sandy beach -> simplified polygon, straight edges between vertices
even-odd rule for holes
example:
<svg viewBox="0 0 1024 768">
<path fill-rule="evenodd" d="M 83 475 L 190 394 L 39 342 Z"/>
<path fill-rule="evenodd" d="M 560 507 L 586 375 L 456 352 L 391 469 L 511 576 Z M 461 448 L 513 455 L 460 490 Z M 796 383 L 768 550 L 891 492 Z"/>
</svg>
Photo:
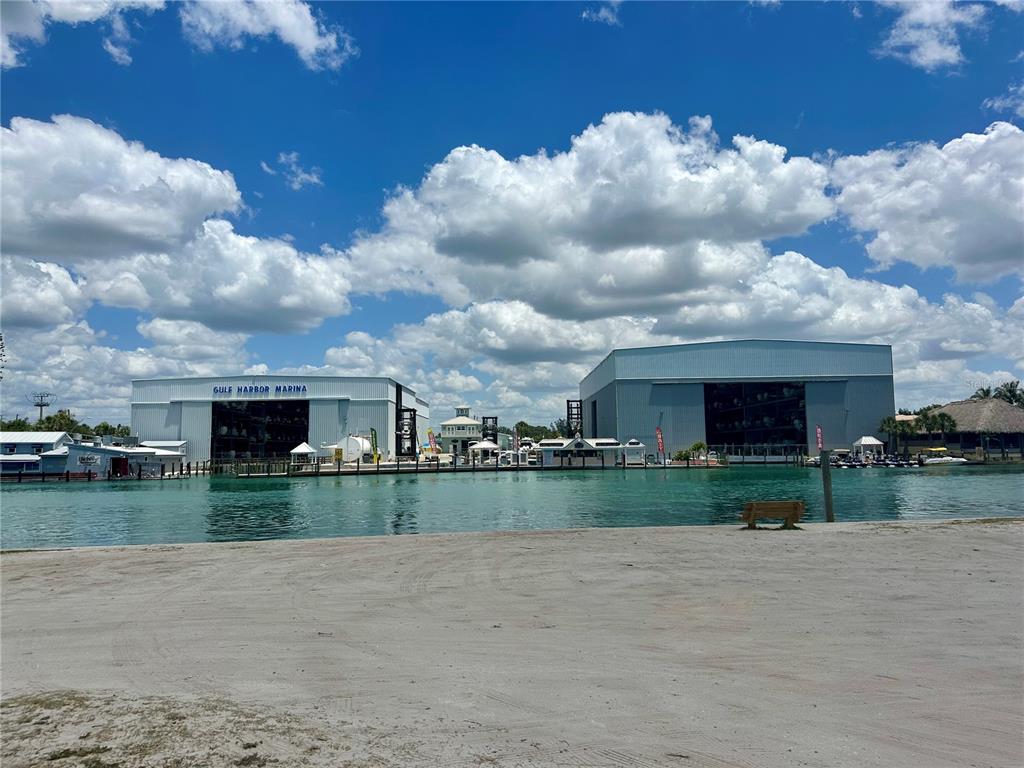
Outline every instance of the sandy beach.
<svg viewBox="0 0 1024 768">
<path fill-rule="evenodd" d="M 703 768 L 810 766 L 1021 766 L 1024 762 L 1024 526 L 1020 520 L 898 524 L 816 524 L 795 532 L 740 531 L 737 526 L 583 530 L 12 552 L 2 558 L 2 761 L 5 768 L 40 765 L 105 767 L 162 766 L 699 766 Z"/>
</svg>

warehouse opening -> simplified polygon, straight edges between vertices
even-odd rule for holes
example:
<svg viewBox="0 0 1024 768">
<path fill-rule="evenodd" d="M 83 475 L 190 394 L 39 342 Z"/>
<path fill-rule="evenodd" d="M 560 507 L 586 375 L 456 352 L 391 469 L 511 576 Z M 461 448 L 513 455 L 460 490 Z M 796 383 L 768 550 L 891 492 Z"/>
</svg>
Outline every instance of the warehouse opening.
<svg viewBox="0 0 1024 768">
<path fill-rule="evenodd" d="M 742 383 L 706 383 L 704 393 L 706 434 L 710 445 L 806 446 L 806 413 L 804 384 L 800 382 L 746 382 Z"/>
<path fill-rule="evenodd" d="M 287 457 L 290 450 L 309 438 L 309 400 L 284 400 L 278 401 L 240 400 L 234 402 L 212 402 L 211 457 L 222 459 L 241 459 Z"/>
</svg>

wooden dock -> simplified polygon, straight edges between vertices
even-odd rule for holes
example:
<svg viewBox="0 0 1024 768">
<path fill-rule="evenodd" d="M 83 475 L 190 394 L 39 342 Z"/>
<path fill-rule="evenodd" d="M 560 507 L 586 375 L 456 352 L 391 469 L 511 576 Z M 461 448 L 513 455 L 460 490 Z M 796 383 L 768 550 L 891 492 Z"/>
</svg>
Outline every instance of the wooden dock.
<svg viewBox="0 0 1024 768">
<path fill-rule="evenodd" d="M 530 464 L 496 465 L 492 464 L 469 464 L 440 466 L 435 462 L 383 462 L 371 464 L 327 464 L 289 465 L 278 462 L 243 464 L 237 465 L 235 476 L 241 479 L 276 477 L 363 476 L 483 473 L 498 474 L 524 472 L 567 471 L 622 471 L 652 469 L 721 469 L 728 465 L 708 462 L 693 462 L 688 466 L 680 463 L 623 465 L 603 462 L 599 459 L 578 459 L 548 465 Z"/>
</svg>

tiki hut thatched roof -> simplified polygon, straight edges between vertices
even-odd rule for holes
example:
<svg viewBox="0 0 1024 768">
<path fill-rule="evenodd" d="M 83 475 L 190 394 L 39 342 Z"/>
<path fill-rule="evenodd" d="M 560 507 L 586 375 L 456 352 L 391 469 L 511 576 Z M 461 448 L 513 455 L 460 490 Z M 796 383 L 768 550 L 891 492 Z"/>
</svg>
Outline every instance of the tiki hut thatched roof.
<svg viewBox="0 0 1024 768">
<path fill-rule="evenodd" d="M 946 413 L 956 421 L 958 432 L 979 433 L 1017 433 L 1024 432 L 1024 409 L 997 398 L 957 400 L 933 410 L 932 413 Z"/>
</svg>

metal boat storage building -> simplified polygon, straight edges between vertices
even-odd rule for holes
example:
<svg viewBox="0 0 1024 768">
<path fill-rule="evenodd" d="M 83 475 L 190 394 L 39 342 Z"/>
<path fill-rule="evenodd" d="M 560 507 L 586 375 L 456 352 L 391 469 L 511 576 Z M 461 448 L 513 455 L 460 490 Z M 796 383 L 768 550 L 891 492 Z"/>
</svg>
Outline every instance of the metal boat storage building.
<svg viewBox="0 0 1024 768">
<path fill-rule="evenodd" d="M 337 444 L 350 435 L 368 436 L 375 432 L 382 459 L 415 455 L 429 420 L 429 403 L 417 397 L 415 391 L 387 377 L 351 377 L 258 375 L 254 376 L 148 379 L 132 381 L 131 432 L 144 441 L 187 441 L 187 461 L 287 457 L 291 449 L 304 442 L 314 447 Z"/>
<path fill-rule="evenodd" d="M 614 350 L 580 382 L 584 436 L 613 435 L 624 441 L 635 437 L 650 447 L 656 446 L 659 427 L 667 455 L 700 441 L 731 454 L 780 455 L 801 452 L 817 455 L 817 428 L 821 429 L 824 448 L 848 448 L 857 437 L 876 433 L 882 419 L 895 413 L 891 346 L 885 345 L 774 340 L 739 340 Z"/>
</svg>

